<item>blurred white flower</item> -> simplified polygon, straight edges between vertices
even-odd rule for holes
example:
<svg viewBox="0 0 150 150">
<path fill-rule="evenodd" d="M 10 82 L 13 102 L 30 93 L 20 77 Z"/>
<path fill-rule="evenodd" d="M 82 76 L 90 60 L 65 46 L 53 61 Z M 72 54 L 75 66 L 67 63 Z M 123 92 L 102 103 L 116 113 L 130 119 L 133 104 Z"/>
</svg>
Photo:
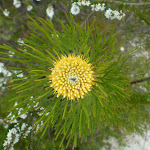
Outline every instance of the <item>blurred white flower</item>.
<svg viewBox="0 0 150 150">
<path fill-rule="evenodd" d="M 4 63 L 1 63 L 0 61 L 0 73 L 2 73 L 4 77 L 1 77 L 0 80 L 0 86 L 4 91 L 5 87 L 6 86 L 2 86 L 5 85 L 7 83 L 8 79 L 5 77 L 8 77 L 12 75 L 13 74 L 4 68 Z"/>
<path fill-rule="evenodd" d="M 14 106 L 18 105 L 18 104 L 17 100 L 14 105 Z"/>
<path fill-rule="evenodd" d="M 80 9 L 78 5 L 74 4 L 72 4 L 72 6 L 70 10 L 71 14 L 76 15 L 80 13 Z"/>
<path fill-rule="evenodd" d="M 20 118 L 24 119 L 28 118 L 27 117 L 28 112 L 25 113 L 21 115 L 20 116 L 21 112 L 23 111 L 23 108 L 21 108 L 18 110 L 18 114 Z"/>
<path fill-rule="evenodd" d="M 33 107 L 35 108 L 36 107 L 40 104 L 39 103 L 38 101 Z"/>
<path fill-rule="evenodd" d="M 41 106 L 40 110 L 44 110 L 46 108 L 42 107 Z"/>
<path fill-rule="evenodd" d="M 148 51 L 142 51 L 141 54 L 142 52 L 142 56 L 147 57 L 145 58 L 149 59 L 149 55 Z"/>
<path fill-rule="evenodd" d="M 7 129 L 8 129 L 9 125 L 8 124 L 4 124 L 4 128 Z"/>
<path fill-rule="evenodd" d="M 3 124 L 4 120 L 3 122 L 3 119 L 0 119 L 0 125 Z"/>
<path fill-rule="evenodd" d="M 90 1 L 86 1 L 86 6 L 90 6 L 91 2 L 90 4 Z"/>
<path fill-rule="evenodd" d="M 95 11 L 100 11 L 101 9 L 101 4 L 99 2 L 97 5 L 96 3 Z"/>
<path fill-rule="evenodd" d="M 22 72 L 21 74 L 18 74 L 17 77 L 20 78 L 24 76 Z"/>
<path fill-rule="evenodd" d="M 46 13 L 48 17 L 52 19 L 54 15 L 54 9 L 50 4 L 46 10 Z"/>
<path fill-rule="evenodd" d="M 10 123 L 16 123 L 19 122 L 15 119 L 14 121 L 15 115 L 13 115 L 10 119 Z"/>
<path fill-rule="evenodd" d="M 8 77 L 12 75 L 13 74 L 4 68 L 3 67 L 2 68 L 0 64 L 0 73 L 1 73 L 6 77 Z"/>
<path fill-rule="evenodd" d="M 105 9 L 105 4 L 104 2 L 101 6 L 101 11 L 104 11 Z"/>
<path fill-rule="evenodd" d="M 86 0 L 82 0 L 81 4 L 84 6 L 86 6 Z"/>
<path fill-rule="evenodd" d="M 105 16 L 108 20 L 109 19 L 113 20 L 116 19 L 121 20 L 125 15 L 122 11 L 122 9 L 119 13 L 117 10 L 111 10 L 110 7 L 107 11 L 106 9 Z"/>
<path fill-rule="evenodd" d="M 124 51 L 124 47 L 120 47 L 120 51 L 124 52 L 122 51 Z"/>
<path fill-rule="evenodd" d="M 89 6 L 91 4 L 90 1 L 84 0 L 82 0 L 81 3 L 81 5 L 85 6 Z"/>
<path fill-rule="evenodd" d="M 14 53 L 15 54 L 13 51 L 9 51 L 10 54 L 9 57 L 14 57 Z"/>
<path fill-rule="evenodd" d="M 60 37 L 58 36 L 60 35 L 56 34 L 57 37 Z M 53 33 L 52 35 L 51 33 L 52 37 L 54 37 Z"/>
<path fill-rule="evenodd" d="M 24 131 L 27 125 L 26 123 L 23 123 L 21 127 L 21 131 Z"/>
<path fill-rule="evenodd" d="M 12 136 L 16 134 L 17 132 L 16 128 L 12 128 L 11 130 L 10 128 L 7 134 L 7 138 L 5 139 L 7 139 L 7 143 L 10 144 L 13 138 Z"/>
<path fill-rule="evenodd" d="M 82 1 L 80 0 L 77 2 L 77 5 L 81 6 L 82 5 Z"/>
<path fill-rule="evenodd" d="M 19 72 L 21 71 L 15 70 L 14 69 L 13 73 L 18 75 L 15 75 L 19 78 L 20 76 L 20 78 L 24 76 L 23 73 Z"/>
<path fill-rule="evenodd" d="M 31 101 L 33 98 L 33 96 L 31 96 L 30 99 Z"/>
<path fill-rule="evenodd" d="M 112 20 L 116 18 L 115 15 L 115 13 L 113 12 L 114 11 L 109 8 L 107 11 L 106 9 L 105 16 L 107 19 L 111 19 Z"/>
<path fill-rule="evenodd" d="M 24 43 L 24 39 L 23 41 L 20 37 L 17 41 L 20 46 L 22 46 Z"/>
<path fill-rule="evenodd" d="M 107 11 L 106 9 L 105 16 L 107 19 L 110 19 L 110 16 L 112 12 L 113 11 L 109 8 Z"/>
<path fill-rule="evenodd" d="M 9 12 L 6 8 L 3 12 L 4 16 L 8 17 L 10 13 Z"/>
<path fill-rule="evenodd" d="M 0 62 L 0 73 L 2 73 L 4 68 L 4 63 Z"/>
<path fill-rule="evenodd" d="M 27 7 L 27 11 L 31 11 L 33 8 L 33 6 L 32 5 L 28 5 Z"/>
<path fill-rule="evenodd" d="M 15 145 L 13 145 L 8 149 L 11 150 L 15 150 L 13 146 Z"/>
<path fill-rule="evenodd" d="M 121 9 L 118 15 L 117 18 L 119 20 L 121 20 L 125 15 L 126 14 L 122 12 L 122 10 Z"/>
<path fill-rule="evenodd" d="M 21 1 L 19 0 L 13 0 L 13 4 L 16 8 L 20 8 L 21 6 Z"/>
<path fill-rule="evenodd" d="M 47 116 L 48 116 L 50 112 L 48 112 L 44 115 Z"/>
<path fill-rule="evenodd" d="M 14 150 L 14 144 L 18 142 L 20 137 L 20 135 L 21 134 L 17 133 L 17 129 L 16 128 L 12 128 L 11 130 L 10 128 L 7 134 L 7 137 L 3 144 L 4 150 L 8 149 L 8 145 L 9 146 L 9 150 Z"/>
<path fill-rule="evenodd" d="M 7 118 L 11 116 L 12 116 L 12 112 L 10 112 L 7 117 Z"/>
<path fill-rule="evenodd" d="M 99 3 L 97 4 L 93 4 L 91 5 L 92 11 L 104 11 L 105 9 L 105 4 L 103 3 L 104 4 Z"/>
<path fill-rule="evenodd" d="M 0 87 L 3 87 L 4 78 L 0 78 Z"/>
<path fill-rule="evenodd" d="M 27 113 L 25 113 L 21 115 L 20 118 L 25 119 L 27 118 Z"/>
<path fill-rule="evenodd" d="M 39 130 L 40 126 L 40 125 L 39 123 L 36 127 L 36 132 Z"/>
<path fill-rule="evenodd" d="M 150 71 L 148 71 L 144 76 L 145 78 L 146 76 L 146 78 L 150 76 Z"/>
<path fill-rule="evenodd" d="M 5 148 L 6 147 L 8 143 L 6 139 L 3 144 L 4 150 Z"/>
<path fill-rule="evenodd" d="M 43 121 L 41 121 L 41 127 L 43 125 Z"/>
<path fill-rule="evenodd" d="M 13 144 L 16 144 L 19 140 L 20 136 L 21 135 L 17 133 L 15 136 L 15 138 L 13 140 Z"/>
<path fill-rule="evenodd" d="M 90 10 L 95 11 L 95 9 L 96 5 L 94 4 L 92 4 L 91 7 L 92 9 Z"/>
<path fill-rule="evenodd" d="M 28 128 L 24 134 L 24 138 L 26 138 L 31 131 L 32 130 L 32 126 L 28 127 Z"/>
<path fill-rule="evenodd" d="M 147 91 L 146 87 L 145 87 L 141 85 L 139 87 L 143 92 L 147 92 Z"/>
<path fill-rule="evenodd" d="M 42 113 L 38 113 L 38 116 L 42 116 L 44 114 Z"/>
</svg>

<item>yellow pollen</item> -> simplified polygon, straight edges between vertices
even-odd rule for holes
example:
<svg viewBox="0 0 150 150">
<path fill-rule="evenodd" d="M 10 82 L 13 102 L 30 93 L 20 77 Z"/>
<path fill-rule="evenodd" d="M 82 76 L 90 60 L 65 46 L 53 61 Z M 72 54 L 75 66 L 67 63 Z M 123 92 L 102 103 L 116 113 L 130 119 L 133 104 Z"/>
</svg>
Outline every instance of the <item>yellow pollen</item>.
<svg viewBox="0 0 150 150">
<path fill-rule="evenodd" d="M 94 83 L 94 77 L 95 77 L 92 70 L 92 64 L 88 64 L 88 60 L 84 60 L 82 56 L 77 56 L 76 58 L 74 54 L 71 55 L 71 53 L 68 57 L 66 56 L 62 56 L 60 60 L 53 63 L 54 64 L 54 68 L 49 69 L 52 71 L 51 75 L 49 75 L 49 79 L 52 83 L 50 86 L 54 88 L 54 92 L 56 92 L 58 98 L 61 94 L 63 97 L 63 98 L 67 97 L 67 99 L 72 100 L 78 99 L 80 98 L 84 98 L 85 94 L 89 92 L 87 91 L 91 91 L 92 86 Z"/>
</svg>

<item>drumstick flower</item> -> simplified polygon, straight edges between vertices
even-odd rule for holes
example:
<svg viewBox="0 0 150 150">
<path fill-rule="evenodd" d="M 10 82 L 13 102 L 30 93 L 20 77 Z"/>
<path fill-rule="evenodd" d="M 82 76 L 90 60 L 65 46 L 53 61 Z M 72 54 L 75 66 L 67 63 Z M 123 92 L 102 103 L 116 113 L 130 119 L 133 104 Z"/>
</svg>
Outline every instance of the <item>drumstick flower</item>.
<svg viewBox="0 0 150 150">
<path fill-rule="evenodd" d="M 56 94 L 57 92 L 57 97 L 60 97 L 58 96 L 63 95 L 64 98 L 67 97 L 67 99 L 75 100 L 76 99 L 83 98 L 86 93 L 91 90 L 92 86 L 94 83 L 94 75 L 92 69 L 92 64 L 88 64 L 88 60 L 84 60 L 81 56 L 77 56 L 77 57 L 73 54 L 68 56 L 62 56 L 62 58 L 54 63 L 54 68 L 51 69 L 52 73 L 49 76 L 50 81 L 52 81 L 51 87 L 53 87 L 55 91 Z"/>
</svg>

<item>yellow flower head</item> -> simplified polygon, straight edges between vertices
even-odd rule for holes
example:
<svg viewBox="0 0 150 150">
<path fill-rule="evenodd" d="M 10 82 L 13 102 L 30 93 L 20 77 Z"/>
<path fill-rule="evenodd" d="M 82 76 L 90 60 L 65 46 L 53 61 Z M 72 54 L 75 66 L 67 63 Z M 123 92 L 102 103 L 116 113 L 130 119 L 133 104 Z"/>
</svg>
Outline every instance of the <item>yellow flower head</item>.
<svg viewBox="0 0 150 150">
<path fill-rule="evenodd" d="M 93 73 L 95 73 L 91 70 L 92 68 L 92 64 L 87 64 L 88 60 L 84 60 L 81 56 L 75 57 L 74 54 L 67 56 L 62 56 L 60 60 L 59 58 L 59 61 L 54 62 L 54 68 L 51 68 L 52 73 L 49 76 L 50 81 L 52 82 L 51 87 L 53 87 L 56 94 L 57 92 L 57 97 L 58 97 L 63 94 L 63 98 L 67 97 L 67 99 L 75 100 L 77 97 L 77 101 L 79 98 L 83 98 L 85 94 L 86 93 L 91 90 L 92 86 L 94 83 L 94 77 Z"/>
</svg>

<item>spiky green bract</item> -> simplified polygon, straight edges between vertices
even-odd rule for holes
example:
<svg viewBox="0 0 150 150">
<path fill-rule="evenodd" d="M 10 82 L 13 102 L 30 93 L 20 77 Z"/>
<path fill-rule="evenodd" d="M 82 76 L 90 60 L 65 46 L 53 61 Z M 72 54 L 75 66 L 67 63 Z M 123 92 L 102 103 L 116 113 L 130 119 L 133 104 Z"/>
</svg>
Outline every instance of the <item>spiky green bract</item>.
<svg viewBox="0 0 150 150">
<path fill-rule="evenodd" d="M 124 123 L 128 124 L 127 114 L 125 109 L 130 100 L 130 96 L 131 90 L 129 86 L 128 69 L 126 61 L 129 55 L 123 56 L 117 54 L 117 49 L 115 49 L 115 39 L 117 34 L 102 32 L 94 22 L 90 25 L 87 21 L 82 27 L 80 24 L 76 24 L 72 16 L 70 16 L 70 20 L 67 15 L 68 21 L 67 25 L 59 21 L 62 28 L 60 33 L 54 27 L 53 23 L 49 20 L 46 21 L 39 17 L 37 21 L 31 18 L 32 22 L 28 23 L 33 29 L 29 36 L 24 39 L 25 43 L 23 46 L 16 49 L 6 45 L 1 45 L 0 48 L 7 51 L 8 50 L 15 52 L 15 58 L 8 58 L 9 53 L 4 52 L 0 52 L 4 56 L 0 59 L 18 62 L 24 65 L 21 67 L 16 66 L 8 68 L 11 70 L 19 70 L 24 73 L 24 77 L 18 78 L 13 77 L 11 86 L 9 87 L 16 91 L 16 96 L 11 99 L 20 102 L 16 107 L 23 107 L 24 109 L 20 115 L 21 115 L 27 111 L 31 111 L 34 105 L 33 101 L 40 102 L 40 106 L 47 108 L 43 111 L 43 115 L 36 120 L 36 125 L 43 120 L 44 123 L 39 130 L 43 130 L 43 136 L 49 126 L 55 128 L 56 140 L 60 134 L 62 137 L 61 146 L 65 138 L 68 142 L 66 148 L 73 139 L 73 148 L 77 146 L 77 137 L 81 138 L 80 142 L 88 140 L 87 139 L 88 134 L 93 138 L 96 129 L 98 130 L 105 129 L 106 126 L 115 126 L 119 128 L 124 128 Z M 72 52 L 76 56 L 80 55 L 89 60 L 93 67 L 95 78 L 94 84 L 92 90 L 87 93 L 83 98 L 76 101 L 67 100 L 65 97 L 63 100 L 61 96 L 57 98 L 57 94 L 54 94 L 54 90 L 51 86 L 48 77 L 51 73 L 50 68 L 54 68 L 54 61 L 57 61 L 63 55 L 68 55 Z M 32 95 L 34 99 L 30 99 Z M 46 114 L 49 113 L 48 117 Z"/>
</svg>

